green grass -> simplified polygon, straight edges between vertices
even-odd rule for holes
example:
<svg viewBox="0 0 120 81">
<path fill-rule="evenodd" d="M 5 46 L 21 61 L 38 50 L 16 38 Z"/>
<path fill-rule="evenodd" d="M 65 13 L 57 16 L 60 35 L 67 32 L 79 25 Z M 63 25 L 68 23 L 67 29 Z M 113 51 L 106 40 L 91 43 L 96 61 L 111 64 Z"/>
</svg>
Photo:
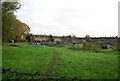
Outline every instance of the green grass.
<svg viewBox="0 0 120 81">
<path fill-rule="evenodd" d="M 111 50 L 112 49 L 98 51 L 86 50 L 71 50 L 66 48 L 69 46 L 61 47 L 34 47 L 26 43 L 18 43 L 16 44 L 22 46 L 20 47 L 10 47 L 9 44 L 4 44 L 3 47 L 2 62 L 3 60 L 3 67 L 7 68 L 11 68 L 10 67 L 14 70 L 19 72 L 28 73 L 40 72 L 44 74 L 63 75 L 73 77 L 78 77 L 82 79 L 115 79 L 117 78 L 118 70 L 118 56 L 117 51 Z"/>
</svg>

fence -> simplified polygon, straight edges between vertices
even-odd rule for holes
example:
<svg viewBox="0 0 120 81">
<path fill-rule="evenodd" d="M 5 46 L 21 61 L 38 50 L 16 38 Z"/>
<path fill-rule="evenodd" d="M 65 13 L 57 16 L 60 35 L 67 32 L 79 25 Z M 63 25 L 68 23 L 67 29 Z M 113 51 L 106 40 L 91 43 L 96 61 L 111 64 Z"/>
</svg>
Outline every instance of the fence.
<svg viewBox="0 0 120 81">
<path fill-rule="evenodd" d="M 2 71 L 0 73 L 2 73 L 3 79 L 7 79 L 8 80 L 13 79 L 17 79 L 15 80 L 20 79 L 29 80 L 30 79 L 34 80 L 35 79 L 50 80 L 54 80 L 65 79 L 75 80 L 79 80 L 80 79 L 75 77 L 73 78 L 65 76 L 55 75 L 51 75 L 41 74 L 40 72 L 30 73 L 20 73 L 16 71 L 12 71 L 12 69 L 10 68 L 7 69 L 0 67 L 0 71 Z"/>
</svg>

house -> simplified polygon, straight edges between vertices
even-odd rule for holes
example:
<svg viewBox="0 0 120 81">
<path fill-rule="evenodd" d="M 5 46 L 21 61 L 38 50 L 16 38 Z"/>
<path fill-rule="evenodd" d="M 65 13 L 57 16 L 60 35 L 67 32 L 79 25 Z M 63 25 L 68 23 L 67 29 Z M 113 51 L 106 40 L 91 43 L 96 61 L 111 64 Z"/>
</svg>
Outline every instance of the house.
<svg viewBox="0 0 120 81">
<path fill-rule="evenodd" d="M 70 43 L 73 41 L 75 41 L 75 43 L 85 43 L 86 41 L 85 42 L 85 37 L 77 37 L 73 39 L 72 38 L 68 38 L 68 36 L 53 36 L 54 41 L 57 41 Z M 99 42 L 112 43 L 110 44 L 114 43 L 115 44 L 116 43 L 117 45 L 118 41 L 118 37 L 90 37 L 92 38 L 88 41 L 91 42 L 95 43 Z M 35 37 L 35 41 L 49 41 L 49 35 L 34 35 Z M 71 42 L 70 42 L 70 41 L 71 41 Z"/>
<path fill-rule="evenodd" d="M 59 38 L 54 38 L 54 41 L 63 41 Z"/>
<path fill-rule="evenodd" d="M 34 41 L 42 41 L 40 42 L 45 41 L 47 40 L 43 38 L 35 38 Z"/>
</svg>

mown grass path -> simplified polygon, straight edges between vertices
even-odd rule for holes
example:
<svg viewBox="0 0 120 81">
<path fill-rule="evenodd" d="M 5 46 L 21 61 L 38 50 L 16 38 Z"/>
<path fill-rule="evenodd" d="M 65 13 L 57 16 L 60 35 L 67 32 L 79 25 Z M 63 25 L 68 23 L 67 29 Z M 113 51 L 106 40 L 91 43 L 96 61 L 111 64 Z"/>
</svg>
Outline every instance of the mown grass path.
<svg viewBox="0 0 120 81">
<path fill-rule="evenodd" d="M 59 53 L 55 52 L 57 51 L 52 48 L 48 48 L 50 49 L 52 53 L 52 57 L 47 66 L 46 73 L 44 74 L 50 74 L 54 75 L 57 74 L 56 71 L 56 67 L 57 55 Z"/>
</svg>

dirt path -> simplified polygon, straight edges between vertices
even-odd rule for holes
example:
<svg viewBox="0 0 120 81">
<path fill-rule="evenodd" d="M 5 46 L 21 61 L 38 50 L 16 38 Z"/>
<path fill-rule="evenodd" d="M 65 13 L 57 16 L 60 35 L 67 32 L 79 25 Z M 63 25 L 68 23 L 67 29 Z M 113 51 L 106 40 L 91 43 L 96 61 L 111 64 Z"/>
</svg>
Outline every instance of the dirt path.
<svg viewBox="0 0 120 81">
<path fill-rule="evenodd" d="M 52 75 L 56 74 L 56 66 L 57 54 L 56 50 L 54 48 L 50 48 L 50 50 L 52 53 L 52 57 L 47 66 L 46 73 L 44 74 L 49 75 L 49 74 Z"/>
</svg>

